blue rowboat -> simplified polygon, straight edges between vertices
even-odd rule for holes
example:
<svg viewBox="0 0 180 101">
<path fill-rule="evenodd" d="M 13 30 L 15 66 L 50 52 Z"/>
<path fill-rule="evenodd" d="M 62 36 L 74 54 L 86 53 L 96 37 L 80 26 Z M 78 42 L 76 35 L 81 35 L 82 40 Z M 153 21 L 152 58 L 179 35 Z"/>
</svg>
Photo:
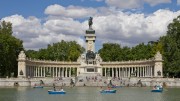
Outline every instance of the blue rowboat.
<svg viewBox="0 0 180 101">
<path fill-rule="evenodd" d="M 60 90 L 55 91 L 53 90 L 48 90 L 48 93 L 51 94 L 66 94 L 66 91 Z"/>
<path fill-rule="evenodd" d="M 35 86 L 32 88 L 43 88 L 43 86 Z"/>
<path fill-rule="evenodd" d="M 100 93 L 116 93 L 116 90 L 101 90 Z"/>
<path fill-rule="evenodd" d="M 151 92 L 162 92 L 164 90 L 160 89 L 155 89 L 151 90 Z"/>
<path fill-rule="evenodd" d="M 155 86 L 154 89 L 151 90 L 151 92 L 162 92 L 163 91 L 163 87 L 161 86 Z"/>
</svg>

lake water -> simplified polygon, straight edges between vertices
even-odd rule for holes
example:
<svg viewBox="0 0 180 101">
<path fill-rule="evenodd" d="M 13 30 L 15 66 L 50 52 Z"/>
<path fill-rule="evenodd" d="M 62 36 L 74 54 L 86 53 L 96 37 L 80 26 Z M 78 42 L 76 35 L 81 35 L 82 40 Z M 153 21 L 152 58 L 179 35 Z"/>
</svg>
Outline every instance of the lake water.
<svg viewBox="0 0 180 101">
<path fill-rule="evenodd" d="M 135 87 L 130 87 L 116 88 L 117 91 L 116 94 L 102 94 L 99 92 L 100 88 L 98 87 L 77 87 L 71 88 L 65 87 L 64 89 L 67 93 L 64 95 L 49 95 L 47 91 L 51 89 L 52 88 L 38 88 L 22 87 L 19 87 L 15 88 L 0 88 L 0 101 L 180 101 L 180 88 L 165 88 L 163 92 L 161 93 L 152 93 L 151 91 L 151 87 L 141 87 L 143 88 Z"/>
</svg>

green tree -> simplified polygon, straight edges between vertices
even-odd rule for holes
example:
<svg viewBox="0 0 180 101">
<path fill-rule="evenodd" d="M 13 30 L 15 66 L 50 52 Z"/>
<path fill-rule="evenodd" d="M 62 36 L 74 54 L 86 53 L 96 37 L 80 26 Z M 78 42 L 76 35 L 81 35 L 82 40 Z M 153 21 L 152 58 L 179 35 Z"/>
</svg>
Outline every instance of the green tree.
<svg viewBox="0 0 180 101">
<path fill-rule="evenodd" d="M 81 54 L 86 50 L 78 44 L 76 43 L 78 42 L 72 41 L 67 42 L 63 40 L 62 41 L 57 43 L 53 43 L 52 45 L 49 44 L 46 49 L 39 49 L 39 51 L 34 51 L 30 50 L 26 51 L 27 56 L 30 58 L 42 59 L 49 60 L 67 61 L 76 61 L 80 55 Z"/>
<path fill-rule="evenodd" d="M 122 50 L 120 45 L 115 43 L 104 43 L 103 46 L 103 48 L 98 51 L 100 55 L 104 62 L 105 61 L 119 61 L 123 60 L 123 58 L 122 53 L 121 55 Z"/>
<path fill-rule="evenodd" d="M 168 25 L 168 28 L 167 35 L 160 38 L 160 40 L 162 44 L 163 48 L 164 70 L 164 74 L 167 75 L 171 76 L 180 77 L 180 16 L 179 16 L 173 20 L 173 22 Z"/>
<path fill-rule="evenodd" d="M 1 58 L 0 65 L 0 76 L 4 77 L 7 76 L 11 76 L 12 72 L 14 75 L 15 76 L 17 76 L 17 67 L 18 69 L 17 65 L 17 61 L 18 55 L 21 49 L 22 50 L 23 48 L 22 41 L 18 39 L 13 36 L 12 35 L 12 24 L 8 22 L 2 21 L 0 25 L 0 60 Z"/>
</svg>

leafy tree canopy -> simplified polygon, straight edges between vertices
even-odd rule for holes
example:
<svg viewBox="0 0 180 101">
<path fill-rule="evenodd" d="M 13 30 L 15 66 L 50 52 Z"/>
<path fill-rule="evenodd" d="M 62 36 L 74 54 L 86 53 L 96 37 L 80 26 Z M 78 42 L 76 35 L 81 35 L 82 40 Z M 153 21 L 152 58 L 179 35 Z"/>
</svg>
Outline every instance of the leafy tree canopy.
<svg viewBox="0 0 180 101">
<path fill-rule="evenodd" d="M 85 49 L 78 44 L 77 43 L 76 41 L 71 41 L 67 42 L 63 40 L 62 41 L 57 43 L 53 43 L 52 45 L 49 44 L 46 49 L 41 49 L 38 51 L 31 50 L 27 50 L 26 53 L 27 57 L 32 58 L 41 59 L 48 60 L 52 60 L 67 61 L 77 61 L 77 59 L 80 55 L 81 54 L 83 53 Z"/>
<path fill-rule="evenodd" d="M 13 76 L 10 74 L 14 74 L 15 77 L 17 74 L 17 61 L 18 55 L 21 49 L 22 50 L 23 48 L 22 41 L 18 39 L 13 36 L 12 35 L 12 24 L 8 22 L 2 21 L 0 24 L 0 60 L 1 58 L 0 65 L 0 76 L 4 77 L 7 76 Z"/>
<path fill-rule="evenodd" d="M 160 38 L 160 42 L 162 43 L 163 49 L 164 65 L 164 74 L 167 76 L 171 76 L 180 77 L 180 16 L 179 16 L 173 20 L 173 22 L 168 25 L 167 35 Z"/>
</svg>

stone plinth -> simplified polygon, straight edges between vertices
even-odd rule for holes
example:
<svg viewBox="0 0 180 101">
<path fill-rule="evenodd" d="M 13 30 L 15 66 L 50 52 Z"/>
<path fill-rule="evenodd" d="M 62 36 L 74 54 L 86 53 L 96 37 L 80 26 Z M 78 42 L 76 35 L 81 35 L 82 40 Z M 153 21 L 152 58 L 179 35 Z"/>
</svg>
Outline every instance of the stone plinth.
<svg viewBox="0 0 180 101">
<path fill-rule="evenodd" d="M 95 30 L 91 29 L 87 29 L 89 30 L 86 30 L 86 34 L 95 34 Z"/>
</svg>

